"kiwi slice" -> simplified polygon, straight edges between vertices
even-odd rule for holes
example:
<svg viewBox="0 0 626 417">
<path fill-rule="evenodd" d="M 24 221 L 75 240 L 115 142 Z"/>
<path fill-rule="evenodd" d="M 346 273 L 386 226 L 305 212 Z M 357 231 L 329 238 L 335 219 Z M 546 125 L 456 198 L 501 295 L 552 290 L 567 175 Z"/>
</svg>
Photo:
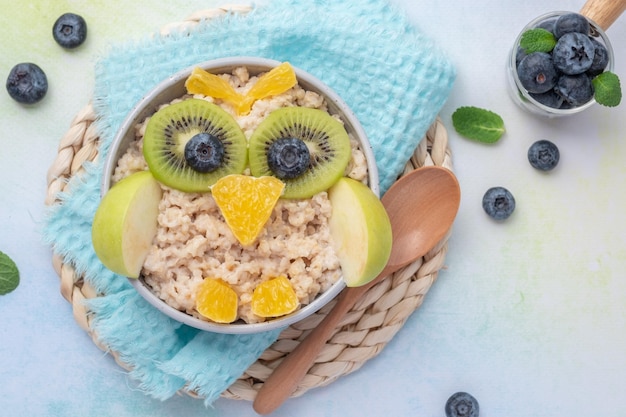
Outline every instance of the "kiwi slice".
<svg viewBox="0 0 626 417">
<path fill-rule="evenodd" d="M 143 154 L 150 170 L 155 178 L 164 185 L 186 192 L 208 192 L 210 187 L 220 178 L 230 174 L 241 174 L 247 166 L 247 142 L 246 137 L 234 118 L 218 106 L 205 100 L 197 99 L 188 99 L 164 107 L 155 113 L 148 122 L 143 141 Z M 197 152 L 211 152 L 211 146 L 216 144 L 219 148 L 215 152 L 219 157 L 217 162 L 208 169 L 200 169 L 189 158 L 189 143 L 199 142 L 202 146 L 192 147 Z M 206 138 L 211 140 L 197 140 Z"/>
<path fill-rule="evenodd" d="M 285 182 L 286 186 L 282 197 L 291 199 L 308 198 L 317 193 L 328 189 L 343 175 L 351 157 L 350 139 L 343 125 L 337 120 L 324 111 L 316 109 L 299 107 L 288 107 L 275 110 L 264 119 L 250 137 L 248 154 L 251 174 L 255 176 L 276 176 Z"/>
</svg>

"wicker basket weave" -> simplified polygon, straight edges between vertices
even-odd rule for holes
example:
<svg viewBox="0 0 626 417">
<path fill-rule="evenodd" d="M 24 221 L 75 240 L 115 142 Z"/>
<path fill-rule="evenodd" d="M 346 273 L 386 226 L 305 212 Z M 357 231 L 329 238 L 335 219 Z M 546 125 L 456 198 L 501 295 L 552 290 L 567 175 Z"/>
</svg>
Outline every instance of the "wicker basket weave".
<svg viewBox="0 0 626 417">
<path fill-rule="evenodd" d="M 436 279 L 439 271 L 443 268 L 447 250 L 448 234 L 426 255 L 370 289 L 346 316 L 317 358 L 316 363 L 308 372 L 292 396 L 296 397 L 315 387 L 327 385 L 344 375 L 359 369 L 364 363 L 378 354 L 400 329 L 411 314 L 421 306 L 423 299 Z M 78 113 L 60 142 L 55 160 L 48 171 L 46 205 L 62 204 L 56 196 L 65 189 L 71 177 L 81 175 L 84 163 L 96 160 L 98 153 L 99 138 L 94 126 L 96 115 L 91 103 Z M 279 337 L 245 373 L 223 393 L 222 397 L 252 401 L 260 387 L 278 364 L 323 318 L 334 305 L 333 301 L 316 313 L 284 330 Z M 99 348 L 111 354 L 119 365 L 125 369 L 130 367 L 121 361 L 116 352 L 103 345 L 90 325 L 93 314 L 86 310 L 84 300 L 99 296 L 63 257 L 53 252 L 52 260 L 54 268 L 60 278 L 61 295 L 72 305 L 74 318 L 81 328 L 85 330 Z M 405 173 L 422 166 L 436 165 L 452 169 L 451 154 L 448 144 L 447 130 L 437 118 L 419 144 L 405 168 Z M 165 36 L 174 31 L 187 29 L 203 20 L 212 18 L 230 12 L 246 12 L 250 8 L 243 6 L 227 6 L 198 12 L 184 21 L 166 26 L 160 33 Z"/>
</svg>

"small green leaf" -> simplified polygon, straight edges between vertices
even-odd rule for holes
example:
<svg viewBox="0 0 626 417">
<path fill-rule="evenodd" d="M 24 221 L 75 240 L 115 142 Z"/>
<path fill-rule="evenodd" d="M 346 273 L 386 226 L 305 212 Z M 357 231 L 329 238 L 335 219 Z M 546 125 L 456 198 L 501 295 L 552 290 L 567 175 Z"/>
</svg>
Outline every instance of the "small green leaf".
<svg viewBox="0 0 626 417">
<path fill-rule="evenodd" d="M 499 140 L 505 131 L 503 119 L 497 114 L 488 110 L 470 106 L 465 106 L 457 109 L 452 115 L 452 120 L 455 130 L 461 135 L 467 138 L 486 143 L 493 143 Z"/>
<path fill-rule="evenodd" d="M 0 295 L 6 294 L 16 289 L 19 283 L 19 272 L 16 265 L 10 257 L 4 253 L 0 251 Z"/>
<path fill-rule="evenodd" d="M 605 71 L 593 79 L 592 82 L 595 91 L 594 96 L 596 102 L 604 106 L 613 107 L 619 105 L 622 95 L 619 77 L 615 74 L 609 71 Z"/>
<path fill-rule="evenodd" d="M 556 39 L 552 33 L 542 28 L 536 28 L 525 31 L 522 35 L 520 41 L 520 47 L 528 54 L 536 52 L 548 52 L 552 51 L 556 44 Z"/>
</svg>

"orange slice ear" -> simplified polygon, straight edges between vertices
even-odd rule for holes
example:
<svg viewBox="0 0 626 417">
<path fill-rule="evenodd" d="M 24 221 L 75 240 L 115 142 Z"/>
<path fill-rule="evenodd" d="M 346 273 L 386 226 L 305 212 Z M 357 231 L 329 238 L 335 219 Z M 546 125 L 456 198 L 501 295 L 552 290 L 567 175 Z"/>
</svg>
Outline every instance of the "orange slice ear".
<svg viewBox="0 0 626 417">
<path fill-rule="evenodd" d="M 285 185 L 280 179 L 271 176 L 255 177 L 237 174 L 232 174 L 219 179 L 211 188 L 212 194 L 227 224 L 239 242 L 244 246 L 252 244 L 261 232 L 271 215 L 274 208 L 284 189 Z"/>
</svg>

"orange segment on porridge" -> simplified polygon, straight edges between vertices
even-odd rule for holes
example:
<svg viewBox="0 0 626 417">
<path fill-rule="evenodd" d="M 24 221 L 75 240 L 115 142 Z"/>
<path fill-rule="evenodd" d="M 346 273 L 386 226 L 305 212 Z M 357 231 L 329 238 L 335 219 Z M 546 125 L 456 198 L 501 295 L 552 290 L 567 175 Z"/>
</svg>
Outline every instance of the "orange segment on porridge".
<svg viewBox="0 0 626 417">
<path fill-rule="evenodd" d="M 231 323 L 237 319 L 238 297 L 236 293 L 226 282 L 221 279 L 209 278 L 205 278 L 199 286 L 196 296 L 196 308 L 201 315 L 217 323 Z"/>
<path fill-rule="evenodd" d="M 230 229 L 240 243 L 244 246 L 252 244 L 263 229 L 284 189 L 285 185 L 282 181 L 274 177 L 253 177 L 245 175 L 229 175 L 217 181 L 211 188 L 212 195 Z"/>
<path fill-rule="evenodd" d="M 295 72 L 289 63 L 285 62 L 261 76 L 256 84 L 251 87 L 251 88 L 246 95 L 256 100 L 258 100 L 281 94 L 296 85 L 297 81 Z"/>
<path fill-rule="evenodd" d="M 298 299 L 294 290 L 289 280 L 284 276 L 280 276 L 259 284 L 254 291 L 252 297 L 251 308 L 253 313 L 261 317 L 276 317 L 288 314 L 296 310 L 299 305 Z"/>
</svg>

